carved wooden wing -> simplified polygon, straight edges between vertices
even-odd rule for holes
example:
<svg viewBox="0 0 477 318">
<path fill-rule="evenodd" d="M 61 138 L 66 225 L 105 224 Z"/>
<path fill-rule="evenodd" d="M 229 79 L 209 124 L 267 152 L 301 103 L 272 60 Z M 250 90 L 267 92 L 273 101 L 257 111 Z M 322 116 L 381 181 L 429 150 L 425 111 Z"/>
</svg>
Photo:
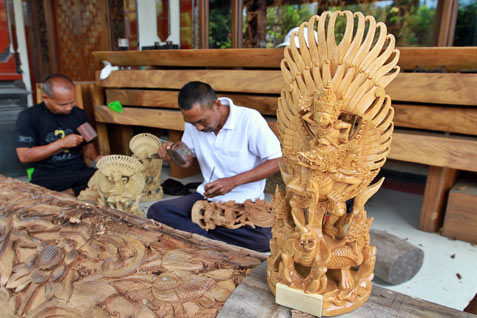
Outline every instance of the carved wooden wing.
<svg viewBox="0 0 477 318">
<path fill-rule="evenodd" d="M 317 117 L 321 107 L 312 102 L 326 93 L 333 96 L 335 110 L 341 118 L 348 118 L 351 126 L 349 142 L 359 143 L 361 151 L 359 157 L 363 165 L 372 169 L 379 169 L 384 163 L 389 150 L 393 128 L 392 120 L 394 114 L 389 95 L 385 94 L 384 88 L 399 74 L 398 62 L 399 52 L 395 47 L 394 35 L 387 35 L 387 28 L 383 22 L 377 23 L 373 17 L 347 11 L 337 11 L 332 13 L 326 12 L 320 16 L 315 16 L 300 26 L 299 31 L 293 34 L 289 46 L 285 48 L 281 69 L 287 86 L 281 93 L 279 100 L 277 114 L 280 140 L 285 159 L 290 154 L 311 150 L 317 144 L 310 141 L 315 137 L 309 123 L 313 111 Z M 344 25 L 344 33 L 338 32 Z M 336 39 L 342 35 L 341 40 Z"/>
</svg>

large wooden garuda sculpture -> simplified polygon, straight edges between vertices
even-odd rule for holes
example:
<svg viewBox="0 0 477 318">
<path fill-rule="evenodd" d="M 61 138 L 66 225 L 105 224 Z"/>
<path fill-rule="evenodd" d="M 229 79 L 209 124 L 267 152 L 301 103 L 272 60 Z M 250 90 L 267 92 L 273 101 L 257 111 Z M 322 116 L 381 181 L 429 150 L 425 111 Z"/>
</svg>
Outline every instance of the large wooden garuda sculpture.
<svg viewBox="0 0 477 318">
<path fill-rule="evenodd" d="M 268 261 L 268 282 L 272 292 L 276 293 L 276 284 L 280 283 L 305 292 L 323 295 L 323 315 L 336 315 L 351 311 L 365 302 L 370 295 L 375 261 L 375 247 L 369 245 L 369 229 L 372 219 L 368 219 L 364 207 L 367 200 L 380 188 L 382 180 L 370 185 L 384 163 L 390 148 L 394 113 L 391 102 L 384 89 L 399 72 L 397 64 L 400 52 L 394 48 L 394 37 L 388 34 L 384 23 L 376 23 L 375 18 L 358 13 L 336 11 L 323 13 L 302 24 L 298 32 L 293 35 L 289 46 L 285 48 L 281 68 L 286 84 L 279 99 L 277 114 L 279 134 L 283 155 L 281 171 L 286 187 L 284 192 L 277 188 L 273 203 L 275 222 L 272 230 L 271 251 Z M 343 34 L 338 34 L 338 25 L 345 26 Z M 347 213 L 347 200 L 353 210 Z"/>
</svg>

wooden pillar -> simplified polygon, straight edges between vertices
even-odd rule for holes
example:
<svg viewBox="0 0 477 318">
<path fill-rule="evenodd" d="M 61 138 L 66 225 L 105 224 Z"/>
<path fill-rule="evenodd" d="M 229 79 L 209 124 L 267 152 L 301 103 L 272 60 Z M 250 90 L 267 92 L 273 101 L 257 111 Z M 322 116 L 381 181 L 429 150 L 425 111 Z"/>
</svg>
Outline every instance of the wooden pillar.
<svg viewBox="0 0 477 318">
<path fill-rule="evenodd" d="M 429 167 L 424 196 L 424 200 L 421 212 L 419 229 L 428 232 L 438 232 L 442 225 L 444 217 L 447 200 L 447 196 L 449 191 L 456 182 L 458 171 L 455 169 L 444 167 L 429 166 Z"/>
<path fill-rule="evenodd" d="M 107 127 L 106 123 L 96 122 L 96 127 L 98 138 L 99 154 L 103 155 L 107 155 L 111 154 L 111 151 Z M 92 93 L 93 107 L 99 106 L 105 104 L 104 93 L 102 88 L 94 85 Z"/>
<path fill-rule="evenodd" d="M 49 73 L 58 73 L 59 69 L 58 59 L 57 52 L 56 25 L 56 18 L 54 5 L 54 1 L 43 0 L 43 6 L 45 18 L 45 23 L 48 47 L 48 52 L 50 67 Z"/>
<path fill-rule="evenodd" d="M 232 28 L 231 26 L 232 32 L 232 48 L 242 48 L 242 40 L 243 10 L 243 0 L 231 0 L 231 20 Z"/>
<path fill-rule="evenodd" d="M 209 14 L 210 10 L 209 5 L 209 0 L 201 0 L 199 1 L 200 29 L 200 48 L 203 49 L 208 49 L 209 47 Z"/>
<path fill-rule="evenodd" d="M 436 12 L 434 32 L 434 44 L 437 46 L 453 46 L 454 36 L 456 24 L 458 9 L 458 0 L 440 0 L 437 7 Z"/>
</svg>

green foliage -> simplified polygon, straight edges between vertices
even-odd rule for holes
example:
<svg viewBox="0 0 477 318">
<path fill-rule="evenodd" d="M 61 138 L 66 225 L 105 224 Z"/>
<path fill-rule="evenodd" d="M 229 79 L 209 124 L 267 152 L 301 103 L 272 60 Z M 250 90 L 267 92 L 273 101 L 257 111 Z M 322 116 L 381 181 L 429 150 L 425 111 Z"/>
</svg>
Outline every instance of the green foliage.
<svg viewBox="0 0 477 318">
<path fill-rule="evenodd" d="M 286 6 L 267 7 L 267 22 L 266 47 L 269 48 L 274 47 L 283 42 L 285 37 L 289 30 L 300 25 L 303 22 L 307 21 L 313 14 L 311 9 L 312 5 L 290 5 Z"/>
<path fill-rule="evenodd" d="M 209 32 L 209 48 L 231 48 L 231 12 L 229 8 L 222 8 L 220 9 L 215 9 L 210 11 Z"/>
<path fill-rule="evenodd" d="M 474 0 L 474 2 L 467 5 L 459 6 L 457 20 L 454 42 L 455 46 L 477 46 L 477 0 Z"/>
</svg>

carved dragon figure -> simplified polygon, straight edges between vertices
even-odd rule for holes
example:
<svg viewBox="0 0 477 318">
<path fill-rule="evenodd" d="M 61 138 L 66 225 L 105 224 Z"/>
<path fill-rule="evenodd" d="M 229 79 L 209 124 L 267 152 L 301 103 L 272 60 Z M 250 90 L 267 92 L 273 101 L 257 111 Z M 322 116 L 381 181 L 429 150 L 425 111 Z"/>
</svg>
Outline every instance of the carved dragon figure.
<svg viewBox="0 0 477 318">
<path fill-rule="evenodd" d="M 298 32 L 293 34 L 289 47 L 285 48 L 281 68 L 286 84 L 279 97 L 277 114 L 279 135 L 284 159 L 281 168 L 282 177 L 286 185 L 286 192 L 281 192 L 278 188 L 273 204 L 276 217 L 271 244 L 271 253 L 268 263 L 268 282 L 273 293 L 277 282 L 312 293 L 324 294 L 324 315 L 336 315 L 351 311 L 366 301 L 370 294 L 375 258 L 375 248 L 369 245 L 369 227 L 373 219 L 366 219 L 365 202 L 381 187 L 382 180 L 370 186 L 385 161 L 390 149 L 394 113 L 389 96 L 383 90 L 399 72 L 398 61 L 400 52 L 394 48 L 394 37 L 388 34 L 384 23 L 377 23 L 373 17 L 348 11 L 324 12 L 302 24 Z M 336 40 L 335 27 L 338 19 L 345 19 L 346 28 L 338 44 Z M 347 214 L 346 201 L 354 198 L 353 212 Z M 316 25 L 317 38 L 314 31 Z"/>
</svg>

